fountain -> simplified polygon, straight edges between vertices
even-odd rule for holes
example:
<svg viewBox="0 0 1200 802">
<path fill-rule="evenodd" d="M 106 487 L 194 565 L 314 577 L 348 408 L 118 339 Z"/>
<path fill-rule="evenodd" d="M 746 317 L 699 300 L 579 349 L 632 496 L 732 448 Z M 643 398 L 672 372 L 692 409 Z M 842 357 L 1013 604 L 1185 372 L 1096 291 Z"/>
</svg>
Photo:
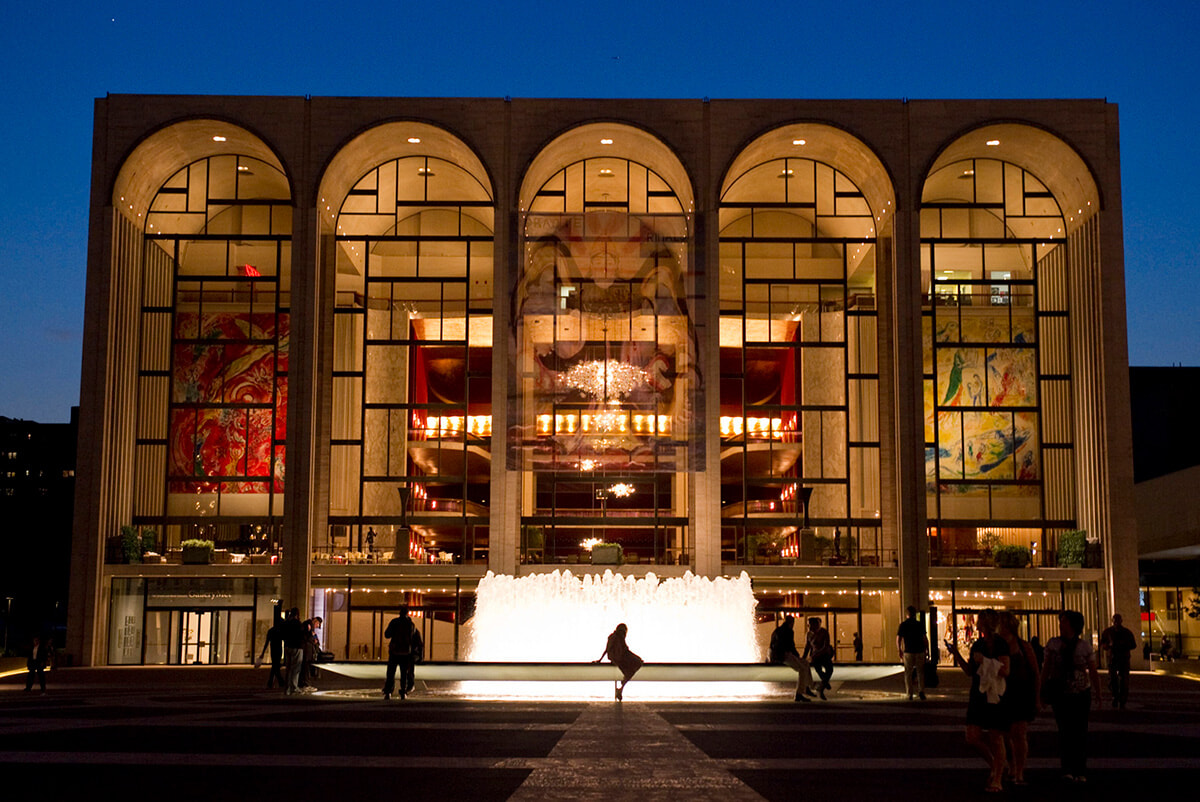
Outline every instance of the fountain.
<svg viewBox="0 0 1200 802">
<path fill-rule="evenodd" d="M 642 577 L 613 574 L 575 576 L 568 570 L 517 577 L 488 573 L 477 586 L 475 614 L 469 624 L 468 660 L 475 662 L 550 662 L 587 663 L 596 660 L 604 649 L 608 634 L 621 622 L 628 624 L 628 646 L 650 663 L 758 663 L 763 658 L 756 638 L 755 601 L 749 577 L 707 579 L 688 573 L 681 577 L 661 579 L 651 572 Z M 513 683 L 464 683 L 464 691 L 490 695 L 612 696 L 611 684 L 589 682 L 551 683 L 517 682 Z M 629 689 L 639 695 L 677 696 L 761 694 L 759 683 L 720 683 L 720 689 L 698 687 L 717 683 L 642 683 Z"/>
</svg>

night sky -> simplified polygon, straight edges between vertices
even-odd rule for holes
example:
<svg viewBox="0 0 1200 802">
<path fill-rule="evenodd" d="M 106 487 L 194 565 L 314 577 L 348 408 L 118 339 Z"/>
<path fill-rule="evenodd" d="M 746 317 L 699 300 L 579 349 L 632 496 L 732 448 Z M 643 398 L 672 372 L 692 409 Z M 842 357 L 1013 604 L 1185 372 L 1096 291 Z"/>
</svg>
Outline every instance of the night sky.
<svg viewBox="0 0 1200 802">
<path fill-rule="evenodd" d="M 65 421 L 78 400 L 85 273 L 93 99 L 111 93 L 516 97 L 817 98 L 1108 98 L 1120 111 L 1130 364 L 1200 366 L 1195 211 L 1186 198 L 1195 195 L 1197 129 L 1200 125 L 1200 4 L 1189 2 L 803 2 L 526 2 L 287 2 L 72 2 L 5 3 L 0 38 L 0 399 L 0 415 L 49 422 Z"/>
</svg>

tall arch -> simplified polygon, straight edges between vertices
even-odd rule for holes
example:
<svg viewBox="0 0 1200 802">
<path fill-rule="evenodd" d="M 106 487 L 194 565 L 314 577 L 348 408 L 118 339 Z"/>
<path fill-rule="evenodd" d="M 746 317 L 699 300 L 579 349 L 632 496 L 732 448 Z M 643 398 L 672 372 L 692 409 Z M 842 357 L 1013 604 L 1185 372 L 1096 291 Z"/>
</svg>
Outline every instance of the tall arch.
<svg viewBox="0 0 1200 802">
<path fill-rule="evenodd" d="M 315 540 L 317 559 L 411 563 L 487 563 L 491 464 L 491 395 L 494 209 L 492 184 L 478 157 L 459 138 L 441 128 L 418 122 L 392 122 L 375 127 L 352 140 L 332 159 L 321 182 L 318 211 L 322 221 L 324 269 L 332 273 L 332 347 L 330 387 L 328 524 Z"/>
<path fill-rule="evenodd" d="M 838 128 L 809 122 L 781 127 L 753 140 L 733 159 L 722 183 L 719 212 L 720 272 L 720 395 L 722 562 L 740 564 L 896 564 L 898 544 L 882 529 L 881 458 L 880 340 L 877 310 L 880 274 L 891 270 L 891 220 L 895 202 L 891 182 L 881 162 L 865 144 Z"/>
<path fill-rule="evenodd" d="M 531 162 L 520 185 L 521 261 L 512 316 L 512 351 L 509 389 L 508 466 L 520 475 L 521 559 L 527 562 L 589 562 L 592 541 L 614 542 L 623 548 L 626 561 L 686 565 L 694 559 L 690 520 L 694 484 L 690 478 L 702 463 L 703 404 L 694 322 L 689 293 L 693 195 L 685 167 L 664 143 L 639 128 L 616 123 L 595 123 L 574 128 L 551 141 Z"/>
<path fill-rule="evenodd" d="M 85 505 L 89 521 L 81 528 L 102 545 L 106 535 L 129 523 L 153 533 L 153 542 L 141 545 L 168 558 L 181 554 L 183 541 L 194 538 L 213 541 L 220 553 L 278 557 L 282 524 L 290 319 L 292 204 L 291 183 L 276 153 L 253 132 L 224 120 L 196 119 L 170 124 L 144 138 L 125 158 L 112 184 L 112 212 L 105 321 L 111 340 L 100 351 L 106 396 L 93 407 L 91 426 L 105 455 Z M 122 595 L 113 590 L 113 615 L 130 603 L 136 627 L 160 633 L 110 641 L 108 663 L 166 662 L 172 657 L 157 647 L 178 634 L 179 618 L 141 618 L 141 593 Z M 237 637 L 246 639 L 208 657 L 221 663 L 256 637 L 247 624 L 257 595 L 250 589 L 245 610 L 228 612 L 238 618 Z M 279 595 L 278 579 L 262 578 L 259 599 Z M 92 654 L 104 653 L 100 643 L 84 646 Z"/>
<path fill-rule="evenodd" d="M 1091 253 L 1102 200 L 1088 166 L 1068 144 L 1043 129 L 1012 123 L 981 126 L 950 143 L 935 160 L 923 183 L 920 215 L 926 479 L 933 565 L 954 565 L 972 561 L 997 545 L 1027 547 L 1034 567 L 1055 567 L 1059 534 L 1086 526 L 1088 503 L 1078 493 L 1087 428 L 1080 421 L 1095 414 L 1083 396 L 1095 366 L 1087 364 L 1094 349 L 1081 347 L 1093 335 L 1079 327 L 1093 301 L 1085 289 L 1099 270 L 1098 254 Z"/>
</svg>

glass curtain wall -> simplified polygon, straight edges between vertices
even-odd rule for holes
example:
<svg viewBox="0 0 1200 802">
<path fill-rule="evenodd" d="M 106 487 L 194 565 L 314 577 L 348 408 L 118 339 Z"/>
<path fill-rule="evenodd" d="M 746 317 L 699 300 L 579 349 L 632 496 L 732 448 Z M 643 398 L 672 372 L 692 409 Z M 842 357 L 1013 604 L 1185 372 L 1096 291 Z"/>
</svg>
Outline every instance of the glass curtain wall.
<svg viewBox="0 0 1200 802">
<path fill-rule="evenodd" d="M 493 201 L 486 182 L 451 161 L 415 154 L 381 164 L 362 177 L 347 194 L 338 212 L 335 238 L 337 287 L 335 311 L 329 531 L 314 547 L 317 562 L 487 563 L 490 462 L 493 241 Z"/>
<path fill-rule="evenodd" d="M 932 565 L 1053 565 L 1058 533 L 1075 528 L 1067 242 L 1062 211 L 1044 184 L 1020 166 L 993 159 L 970 159 L 952 163 L 927 177 L 921 209 L 926 476 Z"/>
<path fill-rule="evenodd" d="M 688 478 L 695 449 L 687 445 L 696 423 L 696 346 L 686 290 L 689 219 L 675 190 L 654 170 L 626 158 L 590 158 L 571 164 L 552 176 L 534 195 L 523 224 L 523 266 L 514 315 L 516 345 L 510 444 L 514 467 L 522 472 L 521 560 L 536 563 L 630 563 L 687 564 L 692 560 L 688 526 Z"/>
<path fill-rule="evenodd" d="M 134 523 L 156 528 L 162 538 L 158 545 L 168 561 L 178 561 L 182 539 L 197 537 L 216 541 L 219 561 L 268 561 L 277 547 L 277 525 L 283 513 L 289 329 L 291 205 L 288 181 L 277 168 L 247 156 L 221 155 L 198 160 L 174 174 L 156 194 L 146 215 L 140 301 Z"/>
<path fill-rule="evenodd" d="M 780 158 L 761 163 L 730 180 L 720 202 L 720 396 L 722 561 L 727 564 L 829 564 L 892 565 L 896 558 L 895 546 L 882 541 L 879 516 L 879 453 L 876 288 L 876 232 L 871 208 L 851 179 L 825 163 L 803 158 Z"/>
</svg>

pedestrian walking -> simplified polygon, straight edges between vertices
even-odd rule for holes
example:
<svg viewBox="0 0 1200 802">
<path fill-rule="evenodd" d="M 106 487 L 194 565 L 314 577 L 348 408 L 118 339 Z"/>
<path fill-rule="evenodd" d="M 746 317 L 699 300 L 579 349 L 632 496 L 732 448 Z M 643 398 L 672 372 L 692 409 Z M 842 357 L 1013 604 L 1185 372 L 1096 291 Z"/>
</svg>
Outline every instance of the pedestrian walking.
<svg viewBox="0 0 1200 802">
<path fill-rule="evenodd" d="M 860 632 L 855 632 L 853 637 L 852 644 L 856 662 L 863 662 L 864 645 Z"/>
<path fill-rule="evenodd" d="M 1064 779 L 1073 782 L 1086 782 L 1086 744 L 1089 714 L 1092 703 L 1100 704 L 1100 686 L 1095 654 L 1090 643 L 1081 637 L 1084 624 L 1083 614 L 1068 609 L 1059 615 L 1060 635 L 1046 643 L 1045 663 L 1041 675 L 1041 699 L 1052 706 L 1059 735 L 1060 760 Z"/>
<path fill-rule="evenodd" d="M 622 674 L 622 681 L 615 684 L 615 697 L 618 702 L 622 700 L 624 687 L 642 666 L 644 662 L 642 658 L 628 648 L 626 641 L 627 631 L 627 625 L 621 622 L 608 637 L 604 653 L 595 662 L 600 663 L 606 655 L 610 662 L 617 666 Z"/>
<path fill-rule="evenodd" d="M 984 791 L 993 792 L 1001 791 L 1006 752 L 1004 738 L 1009 728 L 1008 711 L 1000 702 L 1006 688 L 1006 678 L 1010 669 L 1010 658 L 1007 644 L 997 634 L 997 614 L 989 608 L 978 615 L 976 625 L 979 636 L 971 646 L 968 658 L 964 659 L 955 643 L 946 640 L 946 646 L 956 663 L 971 679 L 967 711 L 966 741 L 980 752 L 990 767 L 990 776 Z"/>
<path fill-rule="evenodd" d="M 1112 616 L 1112 625 L 1104 630 L 1100 638 L 1100 647 L 1107 655 L 1110 693 L 1112 708 L 1125 709 L 1128 696 L 1131 665 L 1131 654 L 1137 647 L 1136 637 L 1128 628 L 1124 627 L 1122 615 L 1118 613 Z"/>
<path fill-rule="evenodd" d="M 415 689 L 415 663 L 422 657 L 423 643 L 420 632 L 410 618 L 407 605 L 400 605 L 398 616 L 390 621 L 383 635 L 388 639 L 388 661 L 385 682 L 383 689 L 383 698 L 388 701 L 395 689 L 397 668 L 400 674 L 399 691 L 399 699 L 404 699 Z"/>
<path fill-rule="evenodd" d="M 1019 621 L 1013 613 L 1007 611 L 1000 613 L 999 634 L 1009 649 L 1010 667 L 1002 702 L 1007 707 L 1010 724 L 1005 740 L 1009 756 L 1008 767 L 1010 781 L 1016 785 L 1026 785 L 1024 772 L 1028 756 L 1028 726 L 1035 719 L 1039 705 L 1039 671 L 1036 657 L 1030 644 L 1019 638 Z"/>
<path fill-rule="evenodd" d="M 300 681 L 303 668 L 303 655 L 306 632 L 303 622 L 301 621 L 298 608 L 293 607 L 289 611 L 283 625 L 283 638 L 287 675 L 287 683 L 285 689 L 285 694 L 290 695 L 302 692 Z"/>
<path fill-rule="evenodd" d="M 768 651 L 768 662 L 772 664 L 780 664 L 789 666 L 797 672 L 797 682 L 794 700 L 798 702 L 809 702 L 805 692 L 810 689 L 812 681 L 810 664 L 801 658 L 795 643 L 794 618 L 788 614 L 772 634 Z"/>
<path fill-rule="evenodd" d="M 274 688 L 276 680 L 281 689 L 286 688 L 286 682 L 283 672 L 284 648 L 284 621 L 282 613 L 282 603 L 278 601 L 274 607 L 272 626 L 268 629 L 262 650 L 257 658 L 256 665 L 261 665 L 263 656 L 270 650 L 271 666 L 267 683 L 267 689 Z"/>
<path fill-rule="evenodd" d="M 826 700 L 825 691 L 831 689 L 830 679 L 833 673 L 833 664 L 834 650 L 828 630 L 822 626 L 821 618 L 813 616 L 808 619 L 809 626 L 806 638 L 806 645 L 801 657 L 809 661 L 818 678 L 818 694 L 822 700 Z"/>
<path fill-rule="evenodd" d="M 899 626 L 897 632 L 897 647 L 904 670 L 905 689 L 908 701 L 914 700 L 914 690 L 921 701 L 926 699 L 924 685 L 925 667 L 929 649 L 929 643 L 923 624 L 918 620 L 916 607 L 911 605 L 907 607 L 907 618 Z"/>
<path fill-rule="evenodd" d="M 45 672 L 52 660 L 53 651 L 51 637 L 44 635 L 33 637 L 30 655 L 27 661 L 27 676 L 25 690 L 31 691 L 36 677 L 42 694 L 46 694 L 46 687 Z"/>
</svg>

